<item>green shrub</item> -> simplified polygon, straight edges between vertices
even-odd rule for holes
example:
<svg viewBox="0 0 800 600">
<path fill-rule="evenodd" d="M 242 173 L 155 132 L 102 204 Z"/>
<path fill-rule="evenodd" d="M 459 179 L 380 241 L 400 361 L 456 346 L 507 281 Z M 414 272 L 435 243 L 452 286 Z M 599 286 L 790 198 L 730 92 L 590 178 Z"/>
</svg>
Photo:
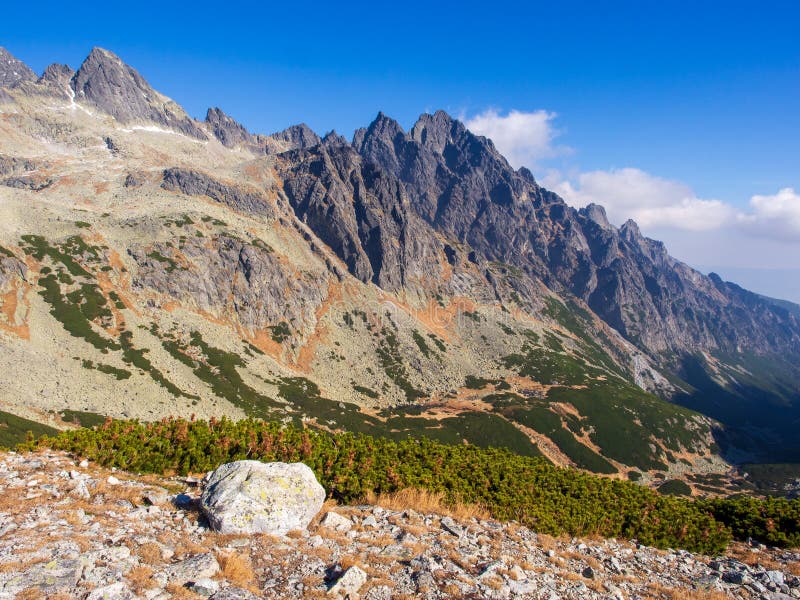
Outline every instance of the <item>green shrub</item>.
<svg viewBox="0 0 800 600">
<path fill-rule="evenodd" d="M 253 420 L 204 422 L 171 419 L 145 424 L 134 421 L 109 421 L 97 428 L 68 431 L 27 444 L 24 448 L 47 447 L 72 452 L 106 465 L 139 472 L 174 473 L 204 472 L 226 462 L 246 458 L 270 461 L 302 461 L 312 468 L 330 496 L 342 502 L 358 502 L 369 492 L 390 492 L 413 486 L 444 493 L 449 500 L 483 504 L 498 520 L 515 520 L 543 533 L 634 538 L 645 544 L 661 547 L 680 547 L 708 553 L 721 552 L 730 540 L 730 531 L 710 514 L 708 507 L 692 501 L 661 495 L 629 482 L 605 479 L 568 469 L 556 468 L 540 458 L 518 456 L 509 450 L 457 444 L 448 445 L 422 438 L 398 441 L 353 434 L 332 434 Z"/>
</svg>

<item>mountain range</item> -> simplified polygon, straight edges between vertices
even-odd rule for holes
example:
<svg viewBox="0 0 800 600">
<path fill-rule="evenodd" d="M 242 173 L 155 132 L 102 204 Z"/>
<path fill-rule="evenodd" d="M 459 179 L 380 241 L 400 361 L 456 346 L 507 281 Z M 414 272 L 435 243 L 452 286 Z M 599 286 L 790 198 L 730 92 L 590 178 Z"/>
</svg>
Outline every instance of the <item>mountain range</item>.
<svg viewBox="0 0 800 600">
<path fill-rule="evenodd" d="M 736 462 L 800 462 L 800 307 L 750 292 L 713 274 L 705 275 L 671 257 L 662 243 L 644 237 L 633 220 L 615 228 L 597 204 L 577 210 L 540 185 L 528 168 L 513 169 L 488 138 L 476 135 L 444 111 L 422 115 L 408 131 L 382 112 L 349 140 L 332 131 L 322 138 L 303 124 L 270 135 L 254 134 L 216 107 L 200 122 L 110 51 L 95 48 L 77 70 L 55 63 L 39 76 L 4 50 L 0 51 L 0 367 L 0 398 L 7 424 L 21 419 L 58 428 L 122 416 L 151 420 L 170 415 L 258 417 L 395 437 L 424 435 L 449 442 L 507 446 L 522 454 L 543 455 L 553 462 L 657 485 L 665 479 L 683 479 L 696 491 L 713 488 Z"/>
</svg>

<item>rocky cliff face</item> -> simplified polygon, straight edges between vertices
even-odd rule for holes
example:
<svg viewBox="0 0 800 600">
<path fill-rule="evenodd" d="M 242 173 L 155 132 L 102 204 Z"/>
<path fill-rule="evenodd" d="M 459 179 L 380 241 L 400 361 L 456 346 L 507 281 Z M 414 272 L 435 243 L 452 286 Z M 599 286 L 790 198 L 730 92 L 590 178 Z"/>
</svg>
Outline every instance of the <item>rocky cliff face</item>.
<svg viewBox="0 0 800 600">
<path fill-rule="evenodd" d="M 152 123 L 181 132 L 191 137 L 203 140 L 207 139 L 206 135 L 197 125 L 177 104 L 154 90 L 136 70 L 122 62 L 115 54 L 103 49 L 94 48 L 73 78 L 72 85 L 77 100 L 90 105 L 112 116 L 121 124 Z"/>
<path fill-rule="evenodd" d="M 25 64 L 13 56 L 4 48 L 0 47 L 0 88 L 12 86 L 21 82 L 30 81 L 35 81 L 37 78 L 36 74 Z"/>
<path fill-rule="evenodd" d="M 344 261 L 351 273 L 363 282 L 371 282 L 388 291 L 398 291 L 405 287 L 424 286 L 427 280 L 431 289 L 440 281 L 444 253 L 441 245 L 410 208 L 402 187 L 396 179 L 376 166 L 366 162 L 347 144 L 318 144 L 309 150 L 299 150 L 281 155 L 279 173 L 284 182 L 284 190 L 297 216 Z"/>
<path fill-rule="evenodd" d="M 525 168 L 515 172 L 487 139 L 476 136 L 443 112 L 422 116 L 407 134 L 396 123 L 381 113 L 368 129 L 357 132 L 352 143 L 364 158 L 399 178 L 414 210 L 437 231 L 468 245 L 482 260 L 511 263 L 558 292 L 571 294 L 583 300 L 598 316 L 632 342 L 654 356 L 664 353 L 680 354 L 707 351 L 737 352 L 743 347 L 755 352 L 786 352 L 800 355 L 800 321 L 792 314 L 741 290 L 707 277 L 670 257 L 662 243 L 643 237 L 632 220 L 618 229 L 609 224 L 601 207 L 593 206 L 577 211 L 554 194 L 540 187 Z"/>
</svg>

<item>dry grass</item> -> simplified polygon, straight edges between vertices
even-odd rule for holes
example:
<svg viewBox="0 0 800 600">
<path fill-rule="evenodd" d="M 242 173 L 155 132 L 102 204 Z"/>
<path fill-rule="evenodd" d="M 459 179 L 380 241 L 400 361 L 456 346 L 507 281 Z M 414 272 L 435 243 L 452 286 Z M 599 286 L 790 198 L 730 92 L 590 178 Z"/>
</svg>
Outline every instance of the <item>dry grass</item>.
<svg viewBox="0 0 800 600">
<path fill-rule="evenodd" d="M 159 585 L 152 579 L 153 571 L 151 568 L 144 566 L 133 567 L 125 576 L 135 593 L 140 595 L 144 593 L 145 590 L 151 589 Z"/>
<path fill-rule="evenodd" d="M 173 583 L 167 585 L 166 590 L 171 596 L 172 600 L 203 600 L 204 597 L 186 588 Z"/>
<path fill-rule="evenodd" d="M 660 584 L 654 583 L 649 583 L 647 592 L 649 595 L 644 597 L 648 600 L 728 600 L 729 597 L 723 592 L 715 591 L 707 591 L 676 588 L 669 588 Z"/>
<path fill-rule="evenodd" d="M 140 559 L 143 562 L 150 565 L 155 565 L 163 562 L 162 555 L 162 549 L 156 542 L 148 542 L 141 545 L 136 548 L 136 554 Z"/>
<path fill-rule="evenodd" d="M 782 570 L 786 567 L 767 553 L 764 552 L 754 551 L 748 547 L 740 544 L 733 544 L 729 550 L 728 554 L 741 562 L 751 566 L 760 566 L 770 570 Z"/>
<path fill-rule="evenodd" d="M 233 584 L 248 589 L 253 588 L 256 577 L 255 575 L 250 557 L 234 552 L 228 553 L 217 553 L 217 559 L 221 567 L 220 576 Z"/>
<path fill-rule="evenodd" d="M 557 540 L 552 536 L 546 534 L 538 533 L 537 538 L 538 546 L 544 551 L 554 550 L 557 545 Z"/>
<path fill-rule="evenodd" d="M 175 554 L 175 558 L 178 559 L 197 554 L 205 553 L 210 549 L 207 546 L 198 544 L 190 540 L 183 539 L 179 539 L 179 544 L 174 547 Z"/>
<path fill-rule="evenodd" d="M 39 557 L 31 559 L 11 562 L 0 564 L 0 573 L 18 572 L 23 571 L 34 565 L 45 562 L 47 559 L 43 557 Z"/>
<path fill-rule="evenodd" d="M 482 578 L 482 583 L 488 587 L 494 590 L 500 590 L 503 586 L 503 580 L 500 576 L 492 574 Z"/>
<path fill-rule="evenodd" d="M 300 539 L 304 537 L 304 533 L 302 530 L 296 529 L 295 530 L 291 530 L 286 533 L 286 536 L 291 539 Z"/>
<path fill-rule="evenodd" d="M 788 564 L 785 566 L 786 571 L 796 576 L 800 576 L 800 561 L 796 561 Z"/>
<path fill-rule="evenodd" d="M 446 501 L 444 493 L 415 488 L 408 488 L 392 493 L 383 493 L 378 495 L 369 492 L 364 499 L 364 503 L 380 506 L 387 509 L 401 511 L 410 509 L 423 514 L 438 514 L 447 516 L 464 521 L 472 518 L 487 519 L 490 515 L 485 508 L 475 504 L 468 504 L 460 502 L 451 503 Z"/>
</svg>

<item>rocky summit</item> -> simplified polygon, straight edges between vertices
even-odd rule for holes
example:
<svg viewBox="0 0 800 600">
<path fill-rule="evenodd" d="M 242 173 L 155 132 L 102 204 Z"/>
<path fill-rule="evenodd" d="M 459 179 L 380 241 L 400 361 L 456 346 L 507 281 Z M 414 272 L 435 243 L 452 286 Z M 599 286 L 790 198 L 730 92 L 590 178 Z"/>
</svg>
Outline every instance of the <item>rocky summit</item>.
<svg viewBox="0 0 800 600">
<path fill-rule="evenodd" d="M 153 420 L 172 415 L 265 419 L 336 432 L 347 431 L 397 439 L 425 436 L 451 444 L 508 447 L 516 453 L 692 495 L 752 490 L 754 478 L 741 473 L 740 463 L 798 461 L 800 308 L 752 293 L 674 260 L 662 243 L 644 237 L 632 220 L 616 228 L 599 205 L 576 210 L 539 184 L 528 168 L 514 169 L 489 141 L 443 111 L 422 115 L 408 131 L 382 112 L 349 140 L 333 131 L 322 137 L 303 124 L 268 134 L 253 133 L 220 108 L 210 108 L 201 122 L 151 86 L 143 75 L 109 50 L 94 48 L 78 69 L 54 63 L 39 77 L 3 50 L 0 59 L 0 372 L 26 375 L 0 377 L 0 443 L 11 445 L 34 433 L 101 423 L 107 417 Z"/>
<path fill-rule="evenodd" d="M 754 545 L 734 545 L 725 556 L 710 557 L 682 551 L 661 551 L 628 541 L 549 537 L 513 523 L 500 523 L 478 514 L 438 512 L 429 505 L 408 497 L 380 498 L 377 504 L 350 506 L 325 505 L 308 525 L 278 536 L 261 533 L 220 534 L 211 529 L 201 507 L 201 497 L 213 483 L 212 479 L 138 477 L 128 473 L 107 470 L 59 453 L 0 454 L 0 598 L 158 599 L 207 597 L 217 600 L 249 600 L 259 598 L 361 598 L 373 600 L 395 598 L 586 599 L 727 598 L 783 600 L 800 597 L 800 554 Z"/>
</svg>

